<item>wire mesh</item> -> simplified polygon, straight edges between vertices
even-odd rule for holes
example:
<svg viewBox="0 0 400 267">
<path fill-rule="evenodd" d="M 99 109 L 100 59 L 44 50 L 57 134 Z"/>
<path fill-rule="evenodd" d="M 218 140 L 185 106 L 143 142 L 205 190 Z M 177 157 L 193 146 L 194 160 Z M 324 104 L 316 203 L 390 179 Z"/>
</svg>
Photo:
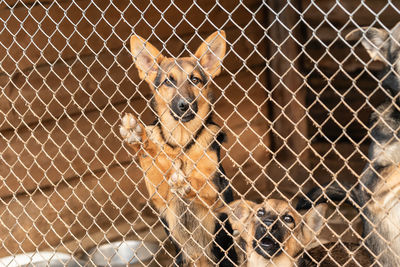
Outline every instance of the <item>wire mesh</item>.
<svg viewBox="0 0 400 267">
<path fill-rule="evenodd" d="M 294 266 L 312 262 L 321 266 L 398 266 L 400 261 L 397 257 L 400 250 L 397 190 L 398 136 L 397 112 L 399 31 L 395 26 L 398 21 L 400 4 L 396 1 L 333 0 L 319 1 L 264 1 L 248 0 L 194 1 L 81 1 L 0 0 L 0 86 L 0 179 L 0 266 L 38 265 L 97 266 L 166 266 L 183 259 L 184 265 L 203 266 L 221 265 L 224 258 L 233 266 L 252 265 L 257 258 L 269 266 L 280 266 L 279 259 L 285 259 Z M 189 101 L 205 104 L 217 126 L 207 121 L 200 105 L 188 108 L 209 140 L 195 139 L 201 135 L 182 120 L 169 132 L 157 134 L 173 144 L 169 147 L 154 140 L 158 126 L 151 126 L 156 117 L 173 116 L 171 97 L 164 93 L 165 81 L 173 83 L 169 88 L 182 98 L 187 97 L 180 88 L 187 87 L 213 91 L 214 97 L 200 93 Z M 120 130 L 125 114 L 130 114 L 144 127 L 139 134 L 147 133 L 157 152 L 151 154 L 140 136 L 136 152 L 126 141 L 135 130 L 128 119 L 126 132 L 121 136 Z M 214 238 L 225 228 L 234 241 L 225 247 L 218 244 L 223 256 L 217 259 L 212 249 Z M 138 73 L 138 58 L 150 49 L 145 44 L 151 44 L 160 52 L 152 57 L 147 72 Z M 331 198 L 331 187 L 342 194 L 341 200 L 317 205 L 317 199 L 305 194 L 312 188 L 321 188 L 319 197 Z M 222 72 L 208 73 L 203 60 L 218 57 Z M 226 46 L 226 54 L 212 47 L 214 41 L 206 38 L 215 32 Z M 143 47 L 135 56 L 131 52 L 130 36 L 140 36 Z M 225 187 L 217 188 L 216 172 L 232 191 L 235 202 L 229 204 Z M 178 142 L 178 128 L 188 132 L 194 149 Z M 307 210 L 295 211 L 298 199 L 314 202 Z M 227 222 L 219 217 L 223 209 L 235 231 L 230 231 Z M 169 196 L 160 206 L 153 201 L 164 193 Z M 150 70 L 157 70 L 163 79 L 158 85 Z M 186 203 L 182 211 L 169 212 L 177 203 Z M 203 42 L 211 53 L 195 53 Z M 185 60 L 194 64 L 196 73 L 181 64 Z M 283 240 L 273 232 L 276 227 L 285 232 Z M 275 223 L 268 222 L 264 214 L 275 214 Z M 156 59 L 160 55 L 172 60 L 170 65 Z M 183 82 L 171 80 L 171 73 L 182 76 Z M 206 190 L 213 196 L 208 203 L 203 197 Z M 215 222 L 222 223 L 222 230 L 213 231 Z M 227 257 L 232 246 L 238 258 Z M 155 172 L 164 179 L 154 184 Z M 255 237 L 260 224 L 265 234 Z M 350 39 L 344 37 L 353 30 L 359 30 Z M 183 252 L 180 257 L 175 248 L 177 242 Z M 202 252 L 200 256 L 190 250 L 190 246 Z M 223 130 L 228 140 L 218 139 Z M 159 118 L 160 130 L 167 125 Z M 157 114 L 162 104 L 168 109 Z M 194 176 L 202 184 L 194 186 Z M 270 246 L 279 249 L 268 254 Z M 159 161 L 166 162 L 167 168 L 161 167 Z"/>
</svg>

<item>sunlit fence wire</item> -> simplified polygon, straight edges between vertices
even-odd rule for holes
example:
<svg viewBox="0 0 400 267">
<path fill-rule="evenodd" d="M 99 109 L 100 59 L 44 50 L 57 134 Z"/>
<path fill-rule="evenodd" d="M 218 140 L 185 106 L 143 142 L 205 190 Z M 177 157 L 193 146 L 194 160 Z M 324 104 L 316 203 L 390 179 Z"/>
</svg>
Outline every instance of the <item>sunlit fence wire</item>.
<svg viewBox="0 0 400 267">
<path fill-rule="evenodd" d="M 209 81 L 215 96 L 212 106 L 213 118 L 227 135 L 227 142 L 222 144 L 220 163 L 224 168 L 235 199 L 251 200 L 260 203 L 268 198 L 281 199 L 293 205 L 311 188 L 335 181 L 356 184 L 370 160 L 367 153 L 371 140 L 370 115 L 381 103 L 392 98 L 383 88 L 378 72 L 384 68 L 384 63 L 372 60 L 360 42 L 345 40 L 346 33 L 364 26 L 391 30 L 398 21 L 400 3 L 389 1 L 277 1 L 158 1 L 58 1 L 0 0 L 0 118 L 0 265 L 9 266 L 24 265 L 51 258 L 64 264 L 113 265 L 120 260 L 146 266 L 167 266 L 176 258 L 175 250 L 161 224 L 159 212 L 154 208 L 145 185 L 146 174 L 120 135 L 119 128 L 124 114 L 131 113 L 147 126 L 155 117 L 150 101 L 153 97 L 147 83 L 140 79 L 130 51 L 129 40 L 132 35 L 140 36 L 152 44 L 165 56 L 176 58 L 192 55 L 208 35 L 225 30 L 227 50 L 222 63 L 222 73 Z M 317 239 L 319 244 L 339 241 L 364 245 L 359 213 L 350 207 L 330 203 L 332 208 Z M 109 243 L 133 253 L 126 260 L 121 252 L 110 254 L 102 251 L 104 263 L 96 262 L 93 253 Z"/>
</svg>

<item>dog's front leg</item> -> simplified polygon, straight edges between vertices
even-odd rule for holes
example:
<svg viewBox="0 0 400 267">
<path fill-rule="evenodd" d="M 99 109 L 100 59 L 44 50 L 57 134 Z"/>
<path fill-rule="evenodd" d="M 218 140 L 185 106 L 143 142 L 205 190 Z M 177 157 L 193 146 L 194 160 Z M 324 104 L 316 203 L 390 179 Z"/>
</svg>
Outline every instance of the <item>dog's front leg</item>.
<svg viewBox="0 0 400 267">
<path fill-rule="evenodd" d="M 188 176 L 184 171 L 184 167 L 181 160 L 177 159 L 173 164 L 172 169 L 173 172 L 170 176 L 168 183 L 170 187 L 171 192 L 176 194 L 180 197 L 184 199 L 193 201 L 198 204 L 207 208 L 208 209 L 221 205 L 217 190 L 211 179 L 207 179 L 203 176 L 213 177 L 215 171 L 213 168 L 209 169 L 204 168 L 202 173 L 195 171 L 191 171 Z"/>
<path fill-rule="evenodd" d="M 173 173 L 170 176 L 168 183 L 170 187 L 171 193 L 175 193 L 181 197 L 187 196 L 185 195 L 189 193 L 189 192 L 191 188 L 190 183 L 187 181 L 186 176 L 182 169 L 182 165 L 183 165 L 182 161 L 180 159 L 176 159 L 173 164 L 171 168 Z"/>
</svg>

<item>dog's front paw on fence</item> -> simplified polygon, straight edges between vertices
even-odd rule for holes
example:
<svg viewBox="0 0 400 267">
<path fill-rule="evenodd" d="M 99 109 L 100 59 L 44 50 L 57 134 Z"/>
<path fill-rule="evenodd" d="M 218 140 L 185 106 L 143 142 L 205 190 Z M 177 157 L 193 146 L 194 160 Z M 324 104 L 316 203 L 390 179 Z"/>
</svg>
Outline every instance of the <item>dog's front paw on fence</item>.
<svg viewBox="0 0 400 267">
<path fill-rule="evenodd" d="M 142 141 L 142 137 L 143 131 L 142 127 L 138 121 L 132 114 L 128 113 L 126 114 L 125 114 L 121 121 L 123 123 L 120 127 L 120 133 L 125 142 L 129 144 L 131 144 L 138 143 Z"/>
<path fill-rule="evenodd" d="M 172 168 L 176 171 L 172 173 L 168 182 L 170 186 L 171 191 L 181 196 L 184 196 L 190 192 L 191 187 L 189 183 L 186 179 L 186 175 L 184 173 L 181 168 L 182 164 L 181 160 L 177 160 L 173 165 Z"/>
</svg>

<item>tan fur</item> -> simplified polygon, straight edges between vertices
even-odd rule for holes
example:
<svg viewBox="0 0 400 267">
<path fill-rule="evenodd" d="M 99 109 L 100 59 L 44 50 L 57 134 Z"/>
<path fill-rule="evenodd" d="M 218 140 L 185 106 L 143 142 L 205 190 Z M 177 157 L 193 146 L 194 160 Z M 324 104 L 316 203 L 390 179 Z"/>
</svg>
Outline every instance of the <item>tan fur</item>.
<svg viewBox="0 0 400 267">
<path fill-rule="evenodd" d="M 372 205 L 375 212 L 382 212 L 382 209 L 387 209 L 389 204 L 396 202 L 398 198 L 400 191 L 400 166 L 393 165 L 384 169 L 380 174 L 380 176 L 385 178 L 384 182 L 378 184 L 376 192 L 371 196 L 375 199 Z"/>
<path fill-rule="evenodd" d="M 216 152 L 210 148 L 221 128 L 215 124 L 205 125 L 205 121 L 211 111 L 211 93 L 208 83 L 204 84 L 194 85 L 188 82 L 188 75 L 200 77 L 202 72 L 207 74 L 207 79 L 212 78 L 220 72 L 220 66 L 225 53 L 225 32 L 215 33 L 208 37 L 195 53 L 195 57 L 187 57 L 175 59 L 165 57 L 153 46 L 140 37 L 132 35 L 131 42 L 131 51 L 141 78 L 146 80 L 153 92 L 154 101 L 160 126 L 141 126 L 140 137 L 141 141 L 129 144 L 137 156 L 146 178 L 146 185 L 153 204 L 160 214 L 168 223 L 173 239 L 181 245 L 184 259 L 188 266 L 212 266 L 211 260 L 214 260 L 211 251 L 212 242 L 215 225 L 215 216 L 212 212 L 214 207 L 222 205 L 222 200 L 218 194 L 218 189 L 212 180 L 219 168 L 219 164 Z M 185 97 L 189 94 L 193 94 L 197 102 L 198 110 L 193 119 L 184 123 L 171 116 L 170 103 L 176 95 Z M 157 88 L 153 87 L 158 74 L 161 82 L 172 76 L 177 85 L 173 87 L 162 84 Z M 201 127 L 205 127 L 192 146 L 187 150 L 182 149 L 191 142 Z M 187 225 L 180 219 L 185 212 L 192 213 L 190 221 Z M 185 177 L 171 184 L 171 175 L 178 174 Z M 131 131 L 130 127 L 125 127 L 125 131 Z M 179 164 L 179 170 L 174 169 Z"/>
<path fill-rule="evenodd" d="M 199 204 L 206 203 L 210 206 L 214 204 L 217 197 L 217 190 L 208 179 L 214 174 L 218 165 L 216 154 L 209 151 L 204 152 L 204 150 L 214 139 L 215 134 L 219 131 L 218 126 L 213 125 L 198 139 L 198 143 L 194 144 L 193 147 L 182 155 L 180 147 L 173 149 L 161 141 L 155 126 L 148 126 L 146 132 L 156 136 L 154 139 L 150 136 L 150 140 L 155 140 L 154 142 L 150 141 L 146 141 L 143 150 L 139 150 L 139 158 L 140 165 L 146 174 L 146 177 L 151 177 L 151 179 L 146 179 L 148 189 L 154 205 L 160 210 L 172 197 L 167 183 L 172 167 L 172 162 L 179 158 L 184 161 L 183 172 L 190 178 L 188 180 L 192 186 L 192 190 L 187 194 L 187 198 L 200 202 Z M 143 140 L 148 140 L 148 137 L 143 137 Z M 136 145 L 129 145 L 134 149 Z"/>
<path fill-rule="evenodd" d="M 183 125 L 181 122 L 175 120 L 170 114 L 169 107 L 167 107 L 176 93 L 185 96 L 184 88 L 179 88 L 178 92 L 174 92 L 168 88 L 163 86 L 154 92 L 154 97 L 157 104 L 159 118 L 161 118 L 163 131 L 165 135 L 165 139 L 173 145 L 184 146 L 191 140 L 193 135 L 202 125 L 204 120 L 210 112 L 210 105 L 211 101 L 209 98 L 210 90 L 208 86 L 203 88 L 192 87 L 194 95 L 197 97 L 198 101 L 199 110 L 196 117 Z M 189 65 L 183 65 L 183 68 L 175 64 L 174 59 L 168 58 L 162 61 L 160 65 L 161 69 L 171 75 L 177 80 L 178 84 L 187 79 L 187 73 L 191 73 L 194 68 Z M 196 65 L 196 59 L 192 58 L 180 58 L 180 60 L 190 62 Z M 164 80 L 167 75 L 162 73 L 161 80 Z"/>
<path fill-rule="evenodd" d="M 240 253 L 245 254 L 243 258 L 249 267 L 251 266 L 266 267 L 272 266 L 289 267 L 295 266 L 296 260 L 296 256 L 306 247 L 311 245 L 316 235 L 322 226 L 323 218 L 327 208 L 326 204 L 318 205 L 315 210 L 311 210 L 303 217 L 295 210 L 286 201 L 273 199 L 267 199 L 264 203 L 258 204 L 248 201 L 237 200 L 219 210 L 221 212 L 227 213 L 233 229 L 239 233 L 236 239 L 239 248 L 241 239 L 245 241 L 245 252 L 242 247 L 238 249 Z M 284 238 L 284 242 L 281 245 L 282 253 L 269 259 L 265 259 L 262 255 L 258 254 L 253 247 L 253 243 L 256 230 L 256 224 L 260 220 L 256 215 L 258 210 L 263 207 L 266 211 L 280 216 L 287 215 L 291 215 L 295 222 L 285 225 L 289 230 Z"/>
</svg>

